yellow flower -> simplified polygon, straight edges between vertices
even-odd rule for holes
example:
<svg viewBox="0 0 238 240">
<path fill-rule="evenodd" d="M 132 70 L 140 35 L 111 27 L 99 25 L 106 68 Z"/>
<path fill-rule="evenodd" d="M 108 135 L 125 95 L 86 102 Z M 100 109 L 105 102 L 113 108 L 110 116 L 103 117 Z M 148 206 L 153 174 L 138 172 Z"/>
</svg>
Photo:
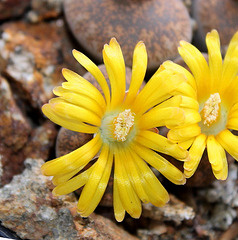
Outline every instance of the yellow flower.
<svg viewBox="0 0 238 240">
<path fill-rule="evenodd" d="M 109 44 L 104 46 L 103 53 L 103 58 L 109 78 L 110 87 L 99 69 L 91 60 L 81 53 L 74 49 L 73 54 L 77 61 L 93 75 L 101 87 L 103 95 L 89 82 L 77 74 L 67 69 L 63 69 L 63 74 L 66 80 L 61 86 L 54 89 L 54 94 L 58 96 L 42 107 L 44 114 L 54 122 L 68 129 L 79 132 L 94 134 L 94 138 L 78 149 L 66 155 L 45 163 L 42 167 L 42 172 L 48 176 L 53 176 L 53 182 L 56 186 L 52 192 L 56 195 L 67 194 L 79 188 L 84 186 L 78 202 L 78 210 L 82 217 L 87 217 L 92 213 L 100 201 L 106 188 L 112 169 L 112 164 L 114 167 L 113 202 L 116 221 L 122 221 L 126 210 L 133 218 L 139 218 L 141 214 L 141 201 L 146 203 L 150 202 L 156 206 L 163 206 L 169 199 L 169 195 L 154 174 L 149 166 L 153 167 L 175 184 L 185 184 L 185 178 L 183 173 L 154 151 L 171 155 L 180 160 L 185 160 L 188 156 L 188 152 L 151 129 L 167 124 L 176 126 L 184 120 L 184 113 L 182 109 L 168 106 L 166 101 L 176 90 L 179 83 L 183 84 L 183 74 L 173 74 L 173 70 L 165 70 L 159 69 L 152 77 L 140 93 L 138 93 L 146 72 L 147 62 L 147 55 L 145 46 L 142 41 L 137 44 L 134 51 L 131 83 L 127 95 L 125 87 L 125 65 L 121 49 L 115 38 L 112 38 Z M 100 156 L 95 163 L 88 167 L 88 163 L 94 158 L 98 152 Z"/>
<path fill-rule="evenodd" d="M 179 49 L 180 54 L 192 72 L 192 75 L 184 68 L 174 63 L 168 61 L 164 63 L 163 68 L 168 69 L 173 69 L 182 74 L 186 77 L 188 83 L 184 83 L 184 88 L 179 90 L 182 95 L 186 97 L 186 101 L 180 104 L 174 100 L 177 103 L 170 105 L 184 107 L 186 119 L 184 123 L 177 127 L 172 127 L 168 134 L 168 138 L 173 141 L 177 142 L 182 146 L 186 148 L 190 148 L 190 161 L 184 163 L 184 172 L 186 177 L 191 177 L 196 170 L 206 147 L 207 149 L 208 157 L 214 174 L 217 179 L 226 179 L 228 174 L 226 154 L 225 150 L 238 161 L 238 137 L 232 134 L 231 130 L 238 130 L 238 36 L 238 32 L 233 36 L 223 62 L 221 56 L 219 35 L 215 29 L 206 35 L 206 43 L 208 50 L 209 65 L 199 50 L 189 43 L 181 41 Z M 179 99 L 179 96 L 174 97 Z"/>
</svg>

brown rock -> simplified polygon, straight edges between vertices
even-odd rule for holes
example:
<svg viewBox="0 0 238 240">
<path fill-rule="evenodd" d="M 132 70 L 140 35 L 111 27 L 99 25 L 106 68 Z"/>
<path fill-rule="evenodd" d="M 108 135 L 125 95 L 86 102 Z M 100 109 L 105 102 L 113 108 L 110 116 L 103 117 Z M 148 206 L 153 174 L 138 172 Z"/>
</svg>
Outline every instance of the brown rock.
<svg viewBox="0 0 238 240">
<path fill-rule="evenodd" d="M 62 6 L 63 0 L 56 0 L 58 1 L 52 0 L 45 0 L 41 1 L 37 0 L 32 0 L 31 2 L 31 6 L 32 10 L 28 13 L 28 18 L 31 22 L 36 23 L 34 22 L 39 22 L 46 19 L 50 19 L 58 17 L 62 12 Z"/>
<path fill-rule="evenodd" d="M 127 66 L 131 66 L 132 62 L 133 50 L 137 42 L 141 40 L 145 42 L 148 52 L 149 59 L 148 68 L 150 70 L 157 68 L 165 59 L 173 59 L 178 55 L 177 46 L 180 40 L 190 41 L 192 37 L 192 32 L 190 19 L 187 10 L 182 1 L 178 0 L 167 1 L 163 0 L 159 0 L 144 1 L 146 0 L 114 1 L 109 0 L 101 1 L 86 1 L 66 0 L 64 3 L 64 10 L 67 21 L 74 35 L 82 47 L 99 61 L 101 61 L 101 52 L 104 44 L 109 42 L 112 37 L 116 37 L 122 48 Z"/>
<path fill-rule="evenodd" d="M 26 9 L 30 4 L 31 0 L 3 0 L 5 1 L 0 1 L 0 20 L 7 19 L 13 17 L 17 17 L 23 14 Z"/>
<path fill-rule="evenodd" d="M 197 23 L 197 31 L 195 37 L 196 44 L 204 50 L 206 49 L 205 42 L 205 35 L 213 29 L 216 29 L 219 33 L 221 40 L 221 45 L 224 46 L 228 45 L 229 42 L 234 33 L 238 30 L 238 1 L 232 0 L 222 0 L 224 1 L 217 0 L 213 0 L 209 1 L 205 0 L 197 0 L 193 1 L 192 14 Z"/>
<path fill-rule="evenodd" d="M 5 75 L 7 75 L 13 82 L 13 84 L 18 92 L 20 98 L 25 100 L 34 108 L 39 108 L 51 98 L 53 97 L 52 89 L 63 81 L 63 77 L 61 75 L 61 71 L 63 58 L 62 58 L 60 37 L 57 31 L 57 26 L 53 23 L 43 23 L 36 25 L 27 24 L 22 22 L 16 22 L 12 23 L 7 23 L 2 26 L 2 36 L 0 40 L 0 67 Z"/>
<path fill-rule="evenodd" d="M 14 100 L 12 91 L 8 83 L 4 78 L 0 77 L 0 131 L 0 135 L 1 143 L 10 148 L 14 151 L 16 151 L 23 147 L 26 143 L 31 130 L 30 125 L 26 118 L 16 104 L 15 100 Z"/>
</svg>

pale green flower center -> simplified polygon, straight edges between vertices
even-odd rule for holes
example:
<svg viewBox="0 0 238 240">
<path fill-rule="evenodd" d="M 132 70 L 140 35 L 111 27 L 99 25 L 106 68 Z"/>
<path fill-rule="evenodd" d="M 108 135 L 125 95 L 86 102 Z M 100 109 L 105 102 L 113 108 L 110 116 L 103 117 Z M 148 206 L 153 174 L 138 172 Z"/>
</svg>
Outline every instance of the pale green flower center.
<svg viewBox="0 0 238 240">
<path fill-rule="evenodd" d="M 125 109 L 124 111 L 120 112 L 117 111 L 106 114 L 104 118 L 102 119 L 102 123 L 100 129 L 101 135 L 104 141 L 109 142 L 124 142 L 128 139 L 129 135 L 135 135 L 135 131 L 136 130 L 132 131 L 134 125 L 135 117 L 135 113 L 132 112 L 131 109 Z M 133 132 L 132 134 L 130 133 Z"/>
<path fill-rule="evenodd" d="M 211 94 L 207 101 L 204 104 L 200 103 L 200 113 L 202 120 L 199 124 L 201 128 L 201 132 L 207 135 L 217 135 L 218 133 L 226 128 L 227 118 L 228 111 L 226 107 L 222 102 L 219 93 L 213 93 L 215 94 Z"/>
</svg>

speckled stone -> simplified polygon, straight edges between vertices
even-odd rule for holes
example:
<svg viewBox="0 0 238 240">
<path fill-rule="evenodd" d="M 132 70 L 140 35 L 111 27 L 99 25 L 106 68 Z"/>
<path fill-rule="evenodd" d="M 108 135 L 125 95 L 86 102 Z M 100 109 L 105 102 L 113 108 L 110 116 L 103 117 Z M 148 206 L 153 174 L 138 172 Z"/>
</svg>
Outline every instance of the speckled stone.
<svg viewBox="0 0 238 240">
<path fill-rule="evenodd" d="M 36 240 L 78 240 L 82 239 L 87 240 L 102 240 L 106 239 L 111 240 L 121 240 L 125 239 L 138 240 L 138 238 L 134 237 L 108 219 L 93 213 L 87 220 L 80 217 L 76 210 L 77 206 L 77 200 L 73 194 L 65 195 L 67 196 L 54 197 L 51 192 L 52 186 L 48 177 L 42 175 L 40 171 L 40 166 L 45 162 L 41 159 L 30 159 L 30 158 L 25 161 L 25 169 L 23 173 L 14 177 L 12 182 L 0 189 L 0 218 L 3 226 L 14 231 L 19 236 L 23 239 Z"/>
<path fill-rule="evenodd" d="M 197 31 L 195 35 L 195 42 L 198 46 L 204 50 L 206 49 L 205 44 L 205 35 L 213 29 L 216 29 L 219 33 L 221 41 L 221 45 L 224 46 L 228 45 L 229 42 L 234 33 L 238 30 L 238 1 L 234 0 L 209 0 L 211 1 L 203 0 L 197 0 L 193 1 L 192 12 L 193 17 L 197 23 Z"/>
<path fill-rule="evenodd" d="M 11 17 L 17 17 L 23 14 L 24 12 L 30 5 L 31 0 L 4 0 L 0 1 L 0 20 L 7 19 Z"/>
<path fill-rule="evenodd" d="M 43 23 L 36 25 L 29 24 L 22 22 L 14 22 L 1 25 L 2 33 L 0 39 L 0 67 L 6 76 L 12 80 L 13 84 L 21 99 L 23 99 L 34 108 L 39 108 L 51 98 L 53 97 L 52 89 L 63 81 L 61 71 L 63 60 L 61 50 L 61 46 L 60 37 L 57 31 L 57 26 L 53 23 Z"/>
<path fill-rule="evenodd" d="M 99 61 L 101 61 L 101 53 L 104 44 L 109 42 L 112 37 L 116 37 L 122 48 L 127 66 L 131 66 L 132 62 L 133 50 L 137 42 L 141 40 L 145 42 L 149 56 L 148 69 L 153 70 L 159 67 L 162 62 L 167 59 L 173 59 L 178 55 L 177 46 L 180 40 L 190 41 L 192 37 L 192 32 L 191 23 L 188 12 L 182 1 L 178 0 L 173 0 L 169 1 L 163 0 L 152 0 L 148 1 L 142 0 L 125 0 L 119 1 L 107 0 L 99 1 L 86 0 L 82 1 L 70 0 L 64 0 L 64 10 L 68 24 L 81 46 Z"/>
</svg>

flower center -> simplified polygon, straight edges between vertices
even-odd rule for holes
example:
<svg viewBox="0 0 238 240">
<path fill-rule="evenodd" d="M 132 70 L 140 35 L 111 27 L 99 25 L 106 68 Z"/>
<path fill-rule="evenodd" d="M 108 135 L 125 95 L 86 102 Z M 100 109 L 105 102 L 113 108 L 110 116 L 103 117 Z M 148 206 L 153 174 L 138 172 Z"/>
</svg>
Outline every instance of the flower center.
<svg viewBox="0 0 238 240">
<path fill-rule="evenodd" d="M 209 98 L 205 103 L 201 112 L 200 112 L 202 120 L 203 120 L 203 124 L 207 126 L 208 127 L 215 123 L 217 121 L 219 114 L 220 110 L 220 106 L 221 100 L 219 93 L 213 93 L 215 94 L 211 94 Z"/>
<path fill-rule="evenodd" d="M 117 115 L 114 119 L 113 122 L 114 133 L 114 137 L 117 141 L 121 141 L 124 142 L 131 129 L 134 124 L 134 116 L 135 114 L 129 109 L 127 109 Z"/>
</svg>

